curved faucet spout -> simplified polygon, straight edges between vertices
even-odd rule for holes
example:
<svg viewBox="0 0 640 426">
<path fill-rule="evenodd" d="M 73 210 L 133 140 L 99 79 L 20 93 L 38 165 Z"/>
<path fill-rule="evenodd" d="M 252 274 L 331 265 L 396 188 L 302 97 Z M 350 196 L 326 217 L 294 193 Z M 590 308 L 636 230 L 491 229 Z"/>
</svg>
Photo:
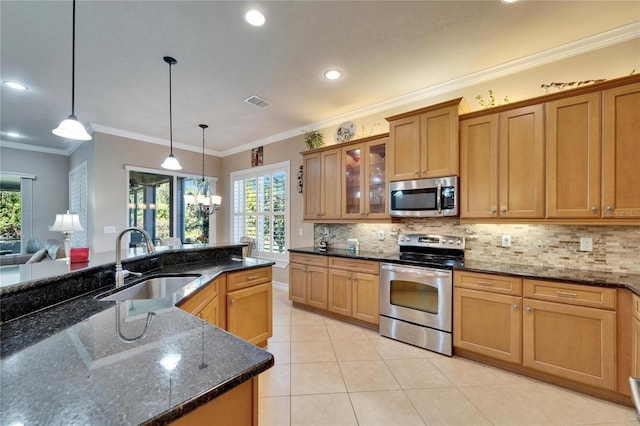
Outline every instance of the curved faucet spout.
<svg viewBox="0 0 640 426">
<path fill-rule="evenodd" d="M 126 233 L 131 232 L 140 232 L 143 236 L 146 242 L 148 252 L 153 253 L 156 251 L 150 236 L 144 229 L 136 227 L 128 227 L 123 230 L 116 238 L 116 263 L 115 267 L 116 281 L 116 288 L 120 287 L 124 285 L 124 274 L 122 269 L 121 252 L 121 242 L 122 238 Z"/>
<path fill-rule="evenodd" d="M 155 312 L 148 312 L 144 328 L 142 332 L 138 336 L 134 337 L 128 337 L 123 334 L 121 328 L 120 311 L 122 302 L 118 301 L 116 304 L 116 332 L 120 340 L 126 343 L 131 343 L 143 338 L 147 335 L 149 327 L 152 321 L 156 314 Z"/>
</svg>

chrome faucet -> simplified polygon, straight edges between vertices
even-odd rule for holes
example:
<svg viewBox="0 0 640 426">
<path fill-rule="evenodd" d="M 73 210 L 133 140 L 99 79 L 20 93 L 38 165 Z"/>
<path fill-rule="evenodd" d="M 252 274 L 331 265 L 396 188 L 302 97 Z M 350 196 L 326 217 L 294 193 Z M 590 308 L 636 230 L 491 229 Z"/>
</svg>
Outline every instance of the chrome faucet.
<svg viewBox="0 0 640 426">
<path fill-rule="evenodd" d="M 124 273 L 123 273 L 121 257 L 122 256 L 121 249 L 121 241 L 123 236 L 128 232 L 132 232 L 136 231 L 141 233 L 145 239 L 147 247 L 148 253 L 153 253 L 156 251 L 150 236 L 144 229 L 136 227 L 128 227 L 123 230 L 116 238 L 116 263 L 115 267 L 116 281 L 116 288 L 122 287 L 124 284 Z"/>
</svg>

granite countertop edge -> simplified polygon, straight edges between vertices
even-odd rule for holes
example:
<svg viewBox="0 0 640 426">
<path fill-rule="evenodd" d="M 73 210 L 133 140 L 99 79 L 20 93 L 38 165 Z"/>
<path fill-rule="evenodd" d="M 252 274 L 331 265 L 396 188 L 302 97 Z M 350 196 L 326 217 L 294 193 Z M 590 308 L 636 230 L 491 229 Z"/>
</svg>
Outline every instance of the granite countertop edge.
<svg viewBox="0 0 640 426">
<path fill-rule="evenodd" d="M 491 262 L 479 260 L 465 260 L 454 267 L 454 271 L 458 270 L 463 271 L 475 272 L 544 280 L 554 280 L 578 284 L 605 287 L 626 288 L 640 297 L 640 273 L 629 272 L 625 273 L 585 269 L 560 268 L 541 265 L 526 265 Z M 398 253 L 364 251 L 352 252 L 345 249 L 330 248 L 326 251 L 322 251 L 316 247 L 301 247 L 288 250 L 292 253 L 308 254 L 326 256 L 378 261 L 391 263 L 402 264 L 399 260 L 390 258 Z"/>
</svg>

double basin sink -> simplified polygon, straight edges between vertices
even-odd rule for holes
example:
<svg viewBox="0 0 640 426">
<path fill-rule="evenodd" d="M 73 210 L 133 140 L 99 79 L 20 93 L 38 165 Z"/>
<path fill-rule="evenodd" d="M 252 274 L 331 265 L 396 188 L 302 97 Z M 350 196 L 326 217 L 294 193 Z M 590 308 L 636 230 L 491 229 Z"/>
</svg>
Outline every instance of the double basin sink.
<svg viewBox="0 0 640 426">
<path fill-rule="evenodd" d="M 159 299 L 170 295 L 202 276 L 202 274 L 196 273 L 181 273 L 163 274 L 153 274 L 139 279 L 116 291 L 111 291 L 102 295 L 96 296 L 99 301 L 118 301 L 148 299 Z"/>
</svg>

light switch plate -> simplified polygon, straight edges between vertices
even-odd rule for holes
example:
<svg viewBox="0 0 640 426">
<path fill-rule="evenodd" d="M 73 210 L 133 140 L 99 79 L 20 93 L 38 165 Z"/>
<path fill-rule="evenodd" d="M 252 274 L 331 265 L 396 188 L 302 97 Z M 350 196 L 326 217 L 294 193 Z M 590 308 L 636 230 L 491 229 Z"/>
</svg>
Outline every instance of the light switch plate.
<svg viewBox="0 0 640 426">
<path fill-rule="evenodd" d="M 502 247 L 511 247 L 511 236 L 509 235 L 502 235 Z"/>
<path fill-rule="evenodd" d="M 384 230 L 378 230 L 378 239 L 379 241 L 383 241 L 385 239 L 385 235 Z"/>
<path fill-rule="evenodd" d="M 590 252 L 593 251 L 593 239 L 591 238 L 585 237 L 581 237 L 580 240 L 580 251 Z"/>
<path fill-rule="evenodd" d="M 116 227 L 114 226 L 104 226 L 103 230 L 104 234 L 115 234 L 116 232 Z"/>
</svg>

